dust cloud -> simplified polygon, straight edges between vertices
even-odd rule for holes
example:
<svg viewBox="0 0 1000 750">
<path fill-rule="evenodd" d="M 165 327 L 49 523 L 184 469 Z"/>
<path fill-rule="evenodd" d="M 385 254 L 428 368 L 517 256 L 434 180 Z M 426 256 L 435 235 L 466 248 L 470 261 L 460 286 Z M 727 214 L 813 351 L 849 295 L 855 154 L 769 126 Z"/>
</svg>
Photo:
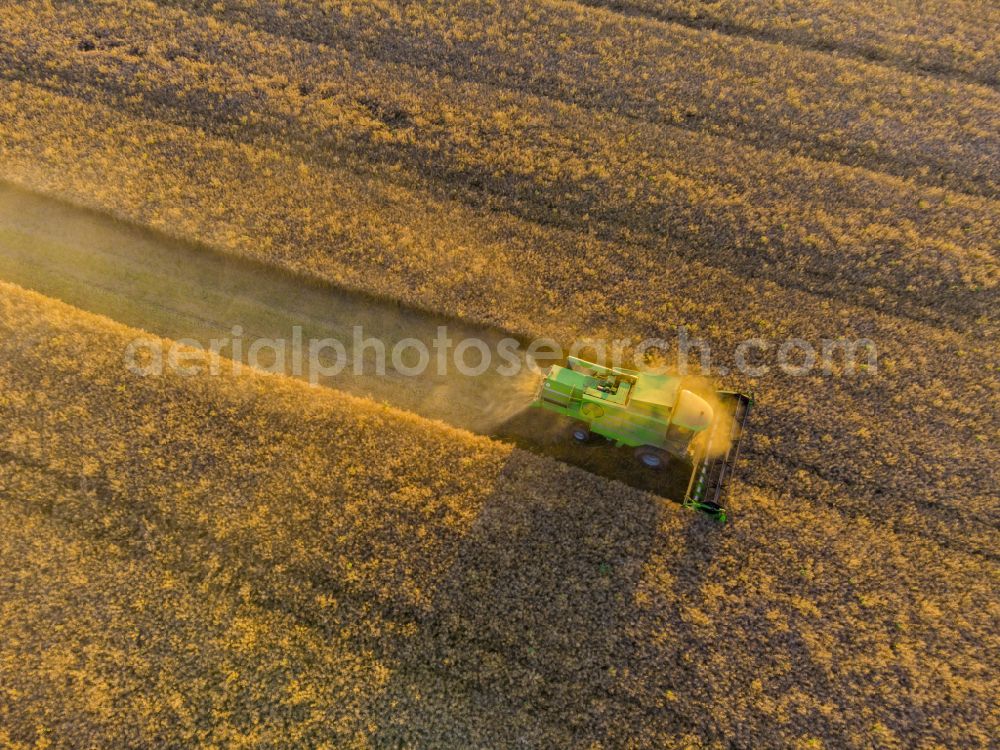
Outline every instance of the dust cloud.
<svg viewBox="0 0 1000 750">
<path fill-rule="evenodd" d="M 688 376 L 682 382 L 682 387 L 691 391 L 702 398 L 712 407 L 716 422 L 715 429 L 706 430 L 696 440 L 696 447 L 705 448 L 707 457 L 712 458 L 723 455 L 729 450 L 732 444 L 732 425 L 735 414 L 735 403 L 724 400 L 720 397 L 716 387 L 710 380 L 702 376 Z"/>
</svg>

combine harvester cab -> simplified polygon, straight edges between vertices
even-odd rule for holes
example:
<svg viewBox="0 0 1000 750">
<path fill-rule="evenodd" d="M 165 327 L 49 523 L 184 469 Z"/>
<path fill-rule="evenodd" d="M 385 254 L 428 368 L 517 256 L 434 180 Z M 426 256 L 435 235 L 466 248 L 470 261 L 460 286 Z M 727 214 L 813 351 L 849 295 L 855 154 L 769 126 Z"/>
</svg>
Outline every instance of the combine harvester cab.
<svg viewBox="0 0 1000 750">
<path fill-rule="evenodd" d="M 605 367 L 570 356 L 565 366 L 553 365 L 546 373 L 534 405 L 572 419 L 571 436 L 579 442 L 587 442 L 598 435 L 620 447 L 634 447 L 637 458 L 646 468 L 659 470 L 679 463 L 691 470 L 685 497 L 671 499 L 725 521 L 725 491 L 734 471 L 743 431 L 753 398 L 746 394 L 725 391 L 716 393 L 716 406 L 684 386 L 682 377 Z"/>
</svg>

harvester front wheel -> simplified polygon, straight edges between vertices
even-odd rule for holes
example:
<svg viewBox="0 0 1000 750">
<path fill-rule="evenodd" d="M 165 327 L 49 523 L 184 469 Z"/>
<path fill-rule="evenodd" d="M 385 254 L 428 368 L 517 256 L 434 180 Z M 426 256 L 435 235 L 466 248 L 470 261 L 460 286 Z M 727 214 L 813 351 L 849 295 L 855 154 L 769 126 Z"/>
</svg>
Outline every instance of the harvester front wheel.
<svg viewBox="0 0 1000 750">
<path fill-rule="evenodd" d="M 636 449 L 635 453 L 637 460 L 645 466 L 652 469 L 661 469 L 667 462 L 667 458 L 663 451 L 651 446 L 642 446 Z"/>
<path fill-rule="evenodd" d="M 575 442 L 582 443 L 587 443 L 591 441 L 592 435 L 588 424 L 584 422 L 574 422 L 570 429 L 570 436 Z"/>
</svg>

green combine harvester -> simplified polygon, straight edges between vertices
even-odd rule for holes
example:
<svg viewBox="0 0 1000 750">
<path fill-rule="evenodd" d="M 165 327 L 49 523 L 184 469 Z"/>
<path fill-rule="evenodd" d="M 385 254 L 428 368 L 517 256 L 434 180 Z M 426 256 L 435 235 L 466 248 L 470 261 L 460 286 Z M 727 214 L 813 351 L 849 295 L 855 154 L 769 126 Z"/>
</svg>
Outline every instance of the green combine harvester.
<svg viewBox="0 0 1000 750">
<path fill-rule="evenodd" d="M 726 487 L 733 474 L 745 424 L 754 399 L 748 394 L 721 390 L 715 394 L 715 405 L 685 387 L 682 377 L 605 367 L 570 356 L 565 366 L 553 365 L 546 374 L 533 405 L 559 414 L 572 420 L 570 434 L 577 442 L 586 443 L 599 436 L 619 447 L 632 447 L 641 465 L 651 470 L 691 471 L 684 498 L 672 498 L 686 506 L 710 514 L 724 523 L 728 515 L 724 507 Z"/>
</svg>

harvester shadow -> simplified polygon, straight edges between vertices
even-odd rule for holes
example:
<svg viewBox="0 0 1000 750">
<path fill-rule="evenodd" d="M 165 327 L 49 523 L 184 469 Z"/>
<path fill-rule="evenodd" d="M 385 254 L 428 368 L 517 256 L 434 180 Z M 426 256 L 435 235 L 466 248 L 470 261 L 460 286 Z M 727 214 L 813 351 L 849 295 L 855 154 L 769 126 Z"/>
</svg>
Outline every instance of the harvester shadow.
<svg viewBox="0 0 1000 750">
<path fill-rule="evenodd" d="M 691 464 L 678 460 L 673 460 L 661 469 L 651 469 L 640 464 L 629 448 L 617 448 L 603 438 L 595 437 L 591 442 L 583 444 L 572 440 L 569 429 L 570 425 L 564 417 L 537 408 L 526 408 L 499 424 L 491 436 L 516 445 L 524 450 L 547 456 L 564 463 L 575 466 L 595 475 L 620 482 L 636 489 L 655 494 L 678 503 L 684 500 L 692 469 Z"/>
<path fill-rule="evenodd" d="M 683 514 L 685 535 L 702 536 L 715 526 L 710 520 L 611 482 L 600 482 L 579 471 L 514 450 L 472 525 L 458 544 L 448 568 L 436 585 L 428 612 L 419 619 L 414 636 L 395 643 L 390 679 L 371 711 L 380 725 L 369 738 L 376 747 L 431 746 L 574 746 L 605 731 L 606 711 L 628 705 L 633 680 L 622 678 L 635 672 L 643 646 L 636 642 L 636 625 L 644 616 L 636 602 L 636 592 L 654 552 L 659 564 L 692 569 L 680 580 L 685 591 L 699 589 L 701 557 L 707 549 L 664 534 L 663 513 Z M 673 685 L 670 674 L 657 674 L 649 683 Z M 681 628 L 680 615 L 668 607 L 667 618 Z M 684 725 L 684 715 L 666 718 Z"/>
</svg>

